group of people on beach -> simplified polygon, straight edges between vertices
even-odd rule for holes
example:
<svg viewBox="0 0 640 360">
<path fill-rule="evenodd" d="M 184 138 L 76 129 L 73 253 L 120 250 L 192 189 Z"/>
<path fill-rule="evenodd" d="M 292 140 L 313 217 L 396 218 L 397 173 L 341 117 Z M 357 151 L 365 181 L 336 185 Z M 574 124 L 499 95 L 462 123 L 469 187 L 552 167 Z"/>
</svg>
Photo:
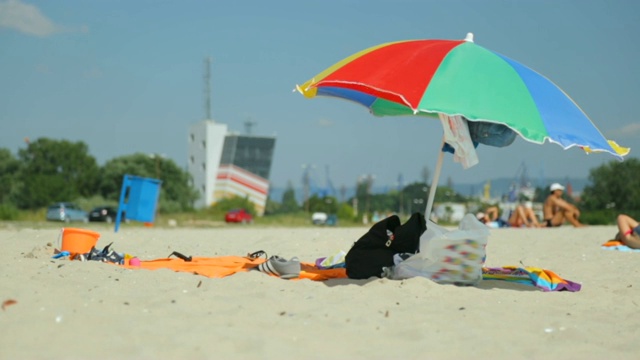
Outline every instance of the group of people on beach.
<svg viewBox="0 0 640 360">
<path fill-rule="evenodd" d="M 499 216 L 499 208 L 496 206 L 491 206 L 484 211 L 476 214 L 478 220 L 490 227 L 494 228 L 505 227 L 515 227 L 546 228 L 558 227 L 567 222 L 576 227 L 582 227 L 586 226 L 579 221 L 580 211 L 576 206 L 568 202 L 562 198 L 565 187 L 558 183 L 553 183 L 549 189 L 550 192 L 543 204 L 543 219 L 541 223 L 532 208 L 531 202 L 528 202 L 523 205 L 519 204 L 512 210 L 505 220 Z M 640 249 L 640 224 L 633 218 L 625 214 L 619 214 L 617 218 L 618 233 L 616 234 L 615 239 L 620 241 L 631 248 Z"/>
</svg>

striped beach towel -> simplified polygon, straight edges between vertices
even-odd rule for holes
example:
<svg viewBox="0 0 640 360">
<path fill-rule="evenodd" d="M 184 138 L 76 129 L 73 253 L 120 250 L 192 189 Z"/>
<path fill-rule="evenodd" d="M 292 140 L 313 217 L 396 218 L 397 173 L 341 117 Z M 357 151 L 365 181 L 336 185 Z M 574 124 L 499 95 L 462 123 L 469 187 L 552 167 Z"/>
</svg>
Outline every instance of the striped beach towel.
<svg viewBox="0 0 640 360">
<path fill-rule="evenodd" d="M 487 268 L 483 268 L 483 280 L 501 280 L 535 286 L 545 291 L 565 291 L 576 292 L 581 289 L 581 284 L 568 280 L 564 279 L 552 271 L 535 267 L 527 267 L 505 266 L 506 267 Z"/>
</svg>

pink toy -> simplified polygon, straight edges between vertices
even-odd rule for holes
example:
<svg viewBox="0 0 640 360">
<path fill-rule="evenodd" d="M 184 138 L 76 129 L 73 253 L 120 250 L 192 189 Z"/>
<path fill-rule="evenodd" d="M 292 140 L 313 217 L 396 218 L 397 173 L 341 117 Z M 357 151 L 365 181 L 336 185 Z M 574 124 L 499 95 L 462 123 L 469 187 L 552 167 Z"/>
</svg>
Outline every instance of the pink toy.
<svg viewBox="0 0 640 360">
<path fill-rule="evenodd" d="M 141 262 L 139 258 L 135 257 L 129 260 L 129 265 L 132 266 L 140 266 L 141 264 Z"/>
</svg>

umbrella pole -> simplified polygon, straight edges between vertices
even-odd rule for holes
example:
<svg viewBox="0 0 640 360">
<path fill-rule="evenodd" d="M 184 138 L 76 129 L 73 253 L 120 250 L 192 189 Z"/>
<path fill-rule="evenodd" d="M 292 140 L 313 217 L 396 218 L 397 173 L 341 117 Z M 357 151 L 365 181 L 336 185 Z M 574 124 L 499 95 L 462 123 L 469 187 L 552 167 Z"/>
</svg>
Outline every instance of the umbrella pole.
<svg viewBox="0 0 640 360">
<path fill-rule="evenodd" d="M 426 208 L 425 213 L 425 219 L 429 220 L 431 216 L 430 216 L 432 209 L 434 199 L 438 183 L 444 156 L 444 151 L 442 151 L 445 141 L 443 136 L 442 142 L 439 149 L 440 150 L 438 159 L 432 182 L 430 186 L 430 190 Z"/>
</svg>

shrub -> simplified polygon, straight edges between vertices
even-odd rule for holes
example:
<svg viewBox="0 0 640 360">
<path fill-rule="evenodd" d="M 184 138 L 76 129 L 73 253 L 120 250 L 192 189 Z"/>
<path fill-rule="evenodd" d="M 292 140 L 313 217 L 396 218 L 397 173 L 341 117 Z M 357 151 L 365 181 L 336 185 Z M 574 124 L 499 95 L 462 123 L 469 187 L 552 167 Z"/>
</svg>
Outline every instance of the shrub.
<svg viewBox="0 0 640 360">
<path fill-rule="evenodd" d="M 19 217 L 19 212 L 17 208 L 12 204 L 0 204 L 0 220 L 15 220 Z"/>
</svg>

